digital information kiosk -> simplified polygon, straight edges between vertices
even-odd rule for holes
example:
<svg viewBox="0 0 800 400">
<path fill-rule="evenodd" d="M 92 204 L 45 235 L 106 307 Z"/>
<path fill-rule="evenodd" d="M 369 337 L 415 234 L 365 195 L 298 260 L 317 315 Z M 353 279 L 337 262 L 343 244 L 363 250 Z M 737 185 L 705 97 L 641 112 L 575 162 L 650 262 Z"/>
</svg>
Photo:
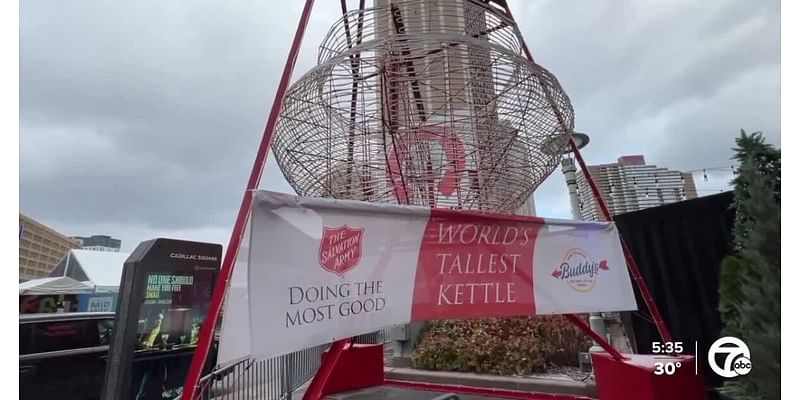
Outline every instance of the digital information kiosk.
<svg viewBox="0 0 800 400">
<path fill-rule="evenodd" d="M 219 271 L 222 252 L 222 245 L 159 238 L 141 243 L 125 262 L 116 310 L 115 330 L 110 348 L 103 391 L 103 399 L 127 400 L 172 399 L 180 398 L 183 386 L 198 339 L 200 328 L 205 320 L 215 280 Z"/>
</svg>

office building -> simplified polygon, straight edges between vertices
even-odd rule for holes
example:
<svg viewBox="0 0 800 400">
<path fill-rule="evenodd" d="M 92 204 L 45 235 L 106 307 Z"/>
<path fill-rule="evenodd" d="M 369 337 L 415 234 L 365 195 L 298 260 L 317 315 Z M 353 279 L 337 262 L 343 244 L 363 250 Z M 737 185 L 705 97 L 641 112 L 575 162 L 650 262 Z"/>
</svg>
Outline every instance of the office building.
<svg viewBox="0 0 800 400">
<path fill-rule="evenodd" d="M 20 229 L 19 248 L 19 280 L 23 281 L 48 276 L 57 264 L 71 249 L 80 247 L 79 241 L 68 237 L 33 219 L 20 213 L 19 218 Z"/>
<path fill-rule="evenodd" d="M 525 95 L 514 92 L 519 82 L 506 82 L 517 78 L 516 73 L 493 64 L 503 64 L 493 52 L 489 33 L 498 27 L 497 15 L 479 3 L 463 0 L 443 0 L 396 2 L 376 0 L 376 9 L 393 10 L 392 14 L 380 13 L 375 26 L 375 37 L 382 40 L 411 37 L 393 45 L 403 47 L 399 50 L 392 46 L 382 48 L 382 58 L 388 60 L 386 68 L 394 68 L 386 83 L 378 87 L 378 96 L 387 103 L 380 111 L 383 120 L 396 129 L 394 140 L 409 134 L 408 142 L 415 153 L 404 162 L 403 172 L 421 182 L 407 184 L 408 203 L 450 208 L 472 208 L 490 211 L 535 213 L 531 199 L 521 197 L 521 189 L 531 184 L 531 172 L 536 164 L 532 157 L 518 118 L 514 117 L 512 108 L 519 105 L 516 97 Z M 412 132 L 419 126 L 426 126 L 438 136 L 447 131 L 456 132 L 466 151 L 463 157 L 465 170 L 458 178 L 458 192 L 445 195 L 432 193 L 425 179 L 436 180 L 453 160 L 446 159 L 448 148 L 444 145 L 418 144 L 418 134 Z M 468 34 L 472 41 L 446 43 L 450 35 L 462 36 Z M 429 35 L 445 35 L 439 40 L 425 40 Z M 497 95 L 509 91 L 511 100 Z M 411 43 L 407 48 L 399 43 Z"/>
<path fill-rule="evenodd" d="M 91 235 L 93 236 L 85 237 L 75 236 L 73 239 L 79 240 L 81 248 L 87 250 L 102 251 L 115 252 L 119 252 L 121 245 L 121 240 L 105 235 Z"/>
<path fill-rule="evenodd" d="M 532 193 L 529 197 L 518 210 L 516 214 L 520 215 L 531 216 L 536 216 L 536 212 L 534 194 Z"/>
<path fill-rule="evenodd" d="M 646 164 L 643 155 L 621 156 L 616 163 L 588 166 L 590 172 L 607 204 L 612 215 L 634 211 L 698 197 L 692 174 Z M 591 189 L 581 171 L 577 175 L 578 197 L 581 219 L 586 220 L 603 220 L 602 213 L 592 194 Z"/>
</svg>

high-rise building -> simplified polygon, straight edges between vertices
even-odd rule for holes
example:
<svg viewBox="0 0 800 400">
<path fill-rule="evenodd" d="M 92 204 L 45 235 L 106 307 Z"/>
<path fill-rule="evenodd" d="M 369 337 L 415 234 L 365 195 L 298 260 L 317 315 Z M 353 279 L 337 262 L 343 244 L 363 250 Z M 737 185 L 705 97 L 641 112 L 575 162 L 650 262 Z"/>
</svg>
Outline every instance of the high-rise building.
<svg viewBox="0 0 800 400">
<path fill-rule="evenodd" d="M 698 197 L 692 174 L 646 164 L 643 155 L 621 156 L 616 163 L 588 166 L 590 172 L 608 206 L 612 215 L 634 211 Z M 578 194 L 580 212 L 582 220 L 602 220 L 602 213 L 583 174 L 578 172 L 577 176 Z"/>
<path fill-rule="evenodd" d="M 459 137 L 470 151 L 463 155 L 466 167 L 460 179 L 471 182 L 471 187 L 461 195 L 472 197 L 463 201 L 478 209 L 491 209 L 493 204 L 528 202 L 521 207 L 532 213 L 532 199 L 510 198 L 506 190 L 478 190 L 479 185 L 488 188 L 508 188 L 527 184 L 525 175 L 516 172 L 529 169 L 532 164 L 526 144 L 518 139 L 518 127 L 511 121 L 502 119 L 506 105 L 497 99 L 497 90 L 514 91 L 514 87 L 496 88 L 495 81 L 499 72 L 493 69 L 493 59 L 488 32 L 498 27 L 490 24 L 490 10 L 480 3 L 466 0 L 439 0 L 396 2 L 388 0 L 375 0 L 376 7 L 391 10 L 376 21 L 375 34 L 378 39 L 395 38 L 422 32 L 432 35 L 444 35 L 441 40 L 422 43 L 406 39 L 397 43 L 382 54 L 388 68 L 394 68 L 387 83 L 378 88 L 379 97 L 384 100 L 385 108 L 379 110 L 391 129 L 396 127 L 397 137 L 422 126 L 439 135 L 448 130 L 459 132 Z M 417 146 L 411 170 L 425 171 L 431 163 L 437 171 L 452 161 L 446 159 L 447 148 L 437 149 L 429 144 L 416 144 L 420 135 L 414 132 L 408 139 L 412 146 Z M 475 42 L 447 44 L 447 35 L 462 35 L 468 34 Z M 409 55 L 415 45 L 424 46 L 424 52 L 435 56 L 424 57 L 417 54 Z M 426 186 L 410 197 L 429 197 Z M 503 70 L 503 73 L 515 74 L 519 72 Z M 473 135 L 461 134 L 466 131 L 473 131 Z"/>
<path fill-rule="evenodd" d="M 113 238 L 107 235 L 91 235 L 93 236 L 85 237 L 76 236 L 72 238 L 79 241 L 81 249 L 99 251 L 119 252 L 121 245 L 121 240 Z"/>
<path fill-rule="evenodd" d="M 20 229 L 19 250 L 19 281 L 45 277 L 53 270 L 56 265 L 71 249 L 80 247 L 79 241 L 68 237 L 27 216 L 20 213 L 19 218 Z"/>
<path fill-rule="evenodd" d="M 536 212 L 534 195 L 532 193 L 530 196 L 517 211 L 518 216 L 519 215 L 532 216 L 536 216 Z"/>
</svg>

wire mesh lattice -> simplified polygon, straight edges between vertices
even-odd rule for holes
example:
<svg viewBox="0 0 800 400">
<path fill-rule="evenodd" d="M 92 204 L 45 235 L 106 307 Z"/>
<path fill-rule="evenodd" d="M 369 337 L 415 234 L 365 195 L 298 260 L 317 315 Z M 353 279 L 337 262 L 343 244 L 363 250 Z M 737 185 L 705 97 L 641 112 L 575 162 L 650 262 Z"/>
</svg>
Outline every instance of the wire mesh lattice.
<svg viewBox="0 0 800 400">
<path fill-rule="evenodd" d="M 318 64 L 287 91 L 272 148 L 283 174 L 299 195 L 513 213 L 558 165 L 561 153 L 546 150 L 549 145 L 565 145 L 573 128 L 573 111 L 568 98 L 552 74 L 523 57 L 519 32 L 511 20 L 479 1 L 457 0 L 387 2 L 376 0 L 374 8 L 350 11 L 334 24 L 320 47 Z"/>
</svg>

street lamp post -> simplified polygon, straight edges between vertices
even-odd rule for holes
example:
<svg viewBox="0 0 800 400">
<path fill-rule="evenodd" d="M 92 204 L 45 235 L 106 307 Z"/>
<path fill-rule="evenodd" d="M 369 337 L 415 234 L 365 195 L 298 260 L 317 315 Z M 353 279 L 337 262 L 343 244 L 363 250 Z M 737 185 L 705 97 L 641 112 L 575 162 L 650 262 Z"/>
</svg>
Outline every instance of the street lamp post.
<svg viewBox="0 0 800 400">
<path fill-rule="evenodd" d="M 570 146 L 566 143 L 562 149 L 556 145 L 548 142 L 545 146 L 551 154 L 557 152 L 563 155 L 562 162 L 562 171 L 568 188 L 572 217 L 577 220 L 581 220 L 582 218 L 578 197 L 576 168 L 575 163 Z M 606 338 L 606 331 L 605 322 L 601 313 L 595 312 L 590 314 L 589 323 L 593 331 L 602 337 Z M 583 133 L 573 132 L 572 137 L 578 149 L 581 149 L 589 143 L 589 136 Z M 603 348 L 594 342 L 589 352 L 602 352 Z"/>
<path fill-rule="evenodd" d="M 576 168 L 573 157 L 566 156 L 561 160 L 562 168 L 562 172 L 564 175 L 567 185 L 571 207 L 571 211 L 573 219 L 578 220 L 582 219 L 577 192 L 576 173 Z"/>
</svg>

